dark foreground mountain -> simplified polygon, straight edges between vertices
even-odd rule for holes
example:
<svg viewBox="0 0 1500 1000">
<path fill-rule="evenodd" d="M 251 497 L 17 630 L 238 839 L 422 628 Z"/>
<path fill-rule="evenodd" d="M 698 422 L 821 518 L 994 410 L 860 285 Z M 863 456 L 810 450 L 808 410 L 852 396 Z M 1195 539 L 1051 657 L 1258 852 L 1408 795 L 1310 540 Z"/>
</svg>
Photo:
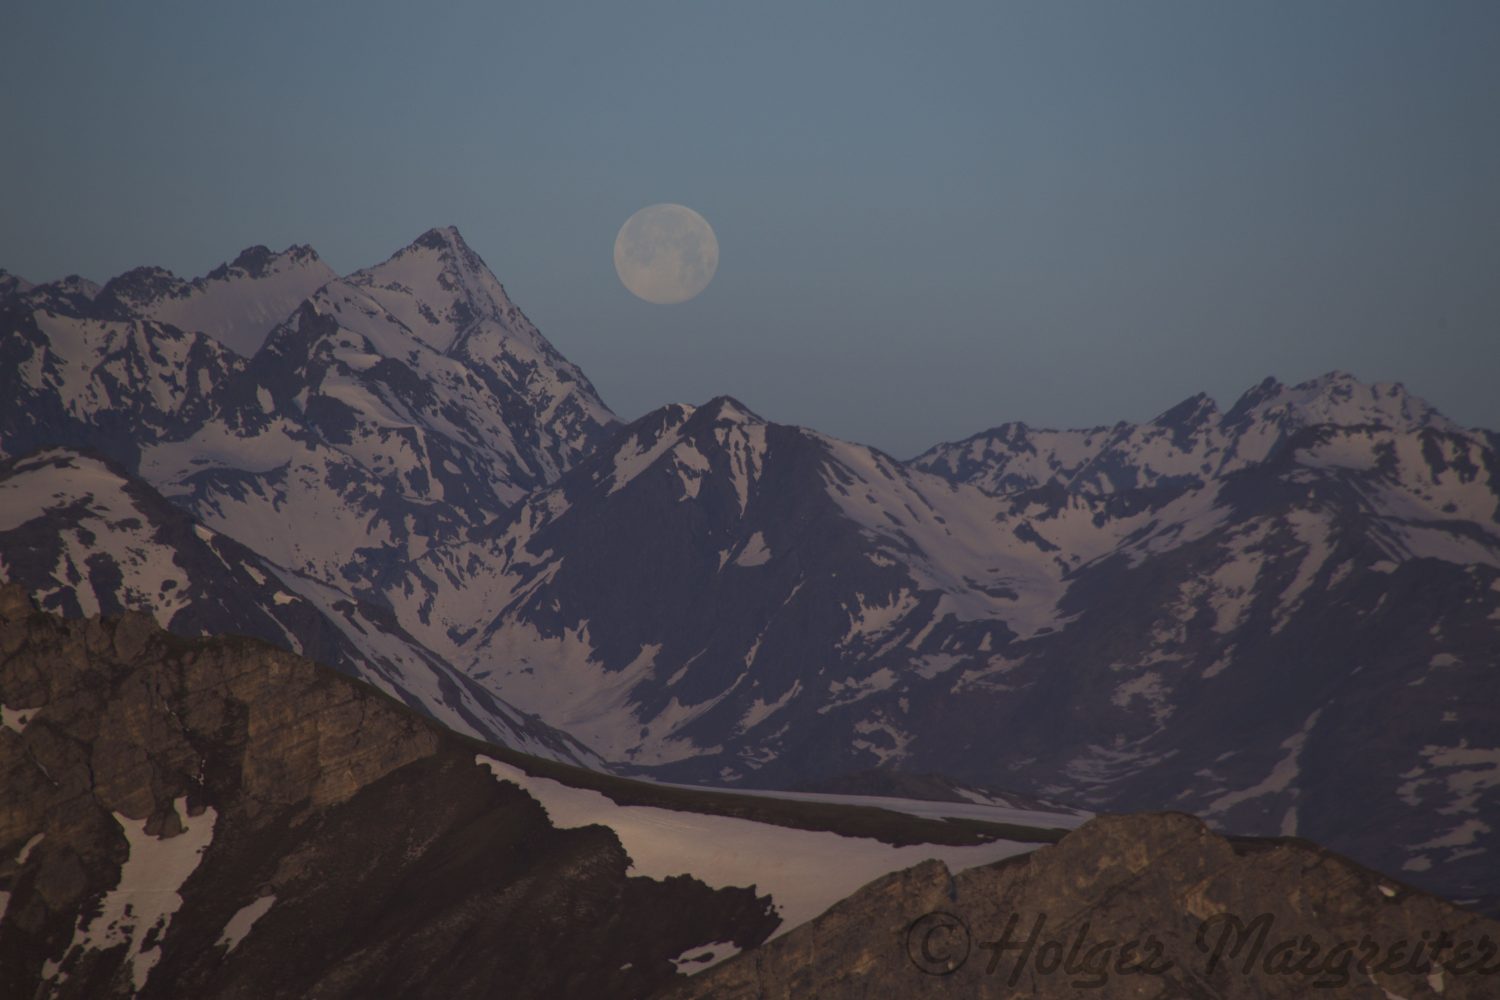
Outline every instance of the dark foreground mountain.
<svg viewBox="0 0 1500 1000">
<path fill-rule="evenodd" d="M 1019 978 L 1036 997 L 1158 995 L 1165 983 L 1196 997 L 1304 996 L 1308 979 L 1269 973 L 1236 951 L 1233 965 L 1206 972 L 1191 929 L 1221 913 L 1274 919 L 1273 945 L 1287 936 L 1424 940 L 1446 932 L 1457 942 L 1500 939 L 1500 927 L 1300 841 L 1226 843 L 1186 816 L 1160 815 L 1095 820 L 1074 833 L 993 821 L 995 817 L 1063 817 L 992 806 L 990 818 L 938 819 L 986 807 L 915 801 L 873 808 L 806 796 L 794 801 L 633 782 L 516 753 L 448 733 L 364 685 L 251 639 L 186 640 L 160 631 L 144 615 L 66 620 L 38 612 L 14 585 L 0 590 L 0 995 L 65 997 L 646 997 L 1010 995 L 1007 964 L 989 976 L 983 946 L 1011 912 L 1047 915 L 1046 933 L 1160 939 L 1182 968 L 1157 980 L 1116 976 L 1104 991 L 1066 992 L 1040 952 Z M 1442 968 L 1376 974 L 1368 981 L 1401 996 L 1483 997 L 1495 979 L 1466 973 L 1455 950 Z M 951 925 L 910 927 L 932 909 L 962 919 L 974 937 L 961 968 Z M 1343 995 L 1365 996 L 1357 977 Z"/>
<path fill-rule="evenodd" d="M 368 688 L 251 640 L 184 641 L 160 632 L 143 616 L 72 622 L 30 613 L 18 589 L 5 588 L 0 639 L 4 729 L 0 731 L 0 910 L 0 995 L 76 997 L 490 997 L 499 983 L 513 996 L 637 996 L 677 974 L 671 959 L 693 946 L 721 940 L 753 945 L 777 925 L 767 900 L 746 889 L 713 889 L 690 878 L 659 880 L 627 876 L 628 858 L 608 829 L 557 829 L 534 799 L 476 764 L 474 750 Z"/>
<path fill-rule="evenodd" d="M 144 615 L 68 620 L 36 612 L 19 586 L 0 587 L 0 996 L 337 997 L 642 996 L 690 970 L 800 923 L 875 876 L 936 856 L 962 868 L 1023 852 L 1061 832 L 968 820 L 949 822 L 876 809 L 727 796 L 627 782 L 455 736 L 361 683 L 252 639 L 187 640 L 162 632 Z"/>
<path fill-rule="evenodd" d="M 670 1000 L 767 1000 L 779 998 L 955 997 L 1055 1000 L 1125 997 L 1218 1000 L 1326 997 L 1481 1000 L 1500 995 L 1500 923 L 1461 910 L 1301 840 L 1226 840 L 1185 814 L 1148 814 L 1094 819 L 1050 849 L 954 875 L 936 861 L 881 878 L 802 927 L 667 991 Z"/>
</svg>

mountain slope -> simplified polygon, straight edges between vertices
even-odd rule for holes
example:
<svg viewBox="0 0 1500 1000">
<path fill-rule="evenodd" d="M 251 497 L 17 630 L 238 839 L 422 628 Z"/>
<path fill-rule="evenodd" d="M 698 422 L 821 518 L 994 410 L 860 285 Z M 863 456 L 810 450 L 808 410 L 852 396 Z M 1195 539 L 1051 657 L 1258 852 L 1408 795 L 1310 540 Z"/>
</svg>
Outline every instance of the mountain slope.
<svg viewBox="0 0 1500 1000">
<path fill-rule="evenodd" d="M 612 758 L 653 766 L 685 760 L 678 777 L 739 779 L 782 755 L 781 731 L 806 741 L 809 724 L 856 727 L 865 717 L 856 702 L 889 686 L 899 672 L 934 671 L 948 641 L 987 642 L 1048 627 L 1060 571 L 1034 543 L 1010 533 L 984 530 L 1001 506 L 981 492 L 908 470 L 877 452 L 802 430 L 767 423 L 726 397 L 695 409 L 678 405 L 649 414 L 558 482 L 462 542 L 429 551 L 386 596 L 423 641 Z M 872 730 L 817 760 L 807 759 L 810 742 L 785 748 L 804 764 L 836 768 L 891 745 L 891 735 Z"/>
<path fill-rule="evenodd" d="M 249 357 L 259 349 L 267 334 L 314 292 L 337 276 L 309 246 L 294 246 L 275 254 L 263 246 L 254 246 L 201 277 L 186 282 L 162 268 L 137 268 L 108 282 L 94 301 L 94 311 L 126 318 L 142 318 L 183 330 L 203 333 L 242 356 Z"/>
<path fill-rule="evenodd" d="M 1500 645 L 1500 493 L 1493 435 L 1460 429 L 1392 390 L 1356 390 L 1338 375 L 1285 396 L 1264 385 L 1226 415 L 1192 400 L 1147 428 L 1118 428 L 1115 452 L 999 494 L 898 463 L 875 451 L 762 420 L 732 400 L 665 408 L 634 423 L 610 445 L 467 540 L 428 550 L 386 594 L 414 633 L 481 682 L 618 761 L 671 779 L 788 787 L 882 765 L 1111 810 L 1172 807 L 1194 810 L 1237 832 L 1311 835 L 1368 863 L 1465 899 L 1493 896 L 1493 835 L 1500 818 L 1492 650 Z M 1198 427 L 1173 445 L 1174 423 Z"/>
<path fill-rule="evenodd" d="M 548 483 L 604 435 L 614 420 L 585 378 L 541 337 L 454 230 L 432 230 L 384 264 L 326 285 L 270 336 L 248 367 L 242 398 L 254 397 L 273 418 L 267 423 L 211 421 L 189 438 L 146 453 L 141 472 L 167 495 L 213 527 L 232 533 L 238 524 L 253 525 L 263 555 L 334 585 L 362 585 L 466 526 L 492 518 L 528 490 Z"/>
<path fill-rule="evenodd" d="M 1037 429 L 1021 423 L 1007 423 L 957 442 L 940 444 L 911 460 L 911 464 L 954 480 L 972 483 L 993 494 L 1010 494 L 1056 482 L 1075 492 L 1102 495 L 1220 477 L 1266 460 L 1286 437 L 1308 427 L 1381 428 L 1401 435 L 1430 430 L 1451 433 L 1463 430 L 1398 384 L 1365 385 L 1342 371 L 1332 373 L 1289 388 L 1270 377 L 1248 391 L 1225 413 L 1204 393 L 1188 398 L 1143 426 L 1126 423 L 1081 430 Z"/>
<path fill-rule="evenodd" d="M 582 374 L 544 340 L 454 229 L 431 230 L 382 265 L 336 280 L 308 248 L 295 247 L 277 256 L 255 247 L 203 278 L 187 283 L 160 269 L 137 268 L 92 294 L 60 282 L 6 296 L 1 387 L 11 401 L 0 415 L 0 453 L 13 458 L 45 446 L 68 445 L 94 449 L 127 467 L 213 528 L 244 539 L 272 561 L 335 586 L 359 585 L 463 526 L 492 517 L 526 491 L 549 482 L 609 431 L 614 419 Z M 252 330 L 270 334 L 248 361 L 216 338 L 227 332 L 243 348 Z"/>
<path fill-rule="evenodd" d="M 237 542 L 195 522 L 146 485 L 101 458 L 59 449 L 0 464 L 0 578 L 21 585 L 46 609 L 74 617 L 135 611 L 151 615 L 165 628 L 186 637 L 226 634 L 253 636 L 356 676 L 449 726 L 525 751 L 592 766 L 603 763 L 591 751 L 491 694 L 415 641 L 386 610 L 280 569 Z"/>
<path fill-rule="evenodd" d="M 468 732 L 579 760 L 598 760 L 571 741 L 527 718 L 416 643 L 379 602 L 378 581 L 417 552 L 498 515 L 521 493 L 556 477 L 614 422 L 586 379 L 540 336 L 454 229 L 432 230 L 383 265 L 337 280 L 305 246 L 274 255 L 258 247 L 191 283 L 156 268 L 136 268 L 99 289 L 77 280 L 8 289 L 1 303 L 0 459 L 63 446 L 99 453 L 141 479 L 130 490 L 158 491 L 216 538 L 241 542 L 280 589 L 213 621 L 323 658 L 370 679 Z M 154 590 L 109 594 L 107 573 L 88 580 L 82 605 L 57 604 L 79 613 L 97 592 L 104 606 L 144 609 L 190 635 L 203 629 L 179 607 L 183 596 Z M 289 594 L 313 608 L 322 646 L 283 626 L 289 612 L 273 603 Z M 34 522 L 26 537 L 46 549 L 45 494 L 31 490 L 9 519 Z M 82 577 L 54 580 L 62 564 L 31 566 L 38 593 L 72 594 Z M 95 518 L 87 529 L 91 545 L 128 521 Z M 127 523 L 98 559 L 134 546 Z M 243 349 L 271 333 L 248 360 L 217 338 Z M 196 615 L 212 604 L 201 594 L 192 603 Z"/>
<path fill-rule="evenodd" d="M 1186 815 L 1161 814 L 1100 818 L 1035 854 L 958 874 L 932 862 L 873 882 L 816 920 L 741 957 L 666 990 L 669 998 L 864 997 L 1086 998 L 1091 996 L 1188 997 L 1221 1000 L 1339 996 L 1382 998 L 1485 998 L 1493 995 L 1499 925 L 1392 881 L 1302 840 L 1226 841 Z"/>
</svg>

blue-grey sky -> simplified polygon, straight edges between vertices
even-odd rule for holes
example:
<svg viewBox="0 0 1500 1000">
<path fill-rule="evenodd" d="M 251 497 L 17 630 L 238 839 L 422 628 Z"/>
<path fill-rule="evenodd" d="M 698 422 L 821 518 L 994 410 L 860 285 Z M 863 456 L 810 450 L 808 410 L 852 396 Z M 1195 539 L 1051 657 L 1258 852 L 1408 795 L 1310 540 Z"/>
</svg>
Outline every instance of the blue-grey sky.
<svg viewBox="0 0 1500 1000">
<path fill-rule="evenodd" d="M 1224 403 L 1268 373 L 1292 382 L 1338 367 L 1367 380 L 1399 380 L 1462 422 L 1500 428 L 1500 4 L 1493 0 L 1268 2 L 819 2 L 812 0 L 402 3 L 27 2 L 0 12 L 0 266 L 39 281 L 76 271 L 97 280 L 144 262 L 198 275 L 250 244 L 311 243 L 340 272 L 379 261 L 432 225 L 456 224 L 546 335 L 585 370 L 621 416 L 729 392 L 771 419 L 801 423 L 905 455 L 1009 419 L 1068 426 L 1147 418 L 1200 389 Z M 638 207 L 663 200 L 690 205 L 714 224 L 722 253 L 715 282 L 691 303 L 657 307 L 631 297 L 612 271 L 614 233 Z"/>
</svg>

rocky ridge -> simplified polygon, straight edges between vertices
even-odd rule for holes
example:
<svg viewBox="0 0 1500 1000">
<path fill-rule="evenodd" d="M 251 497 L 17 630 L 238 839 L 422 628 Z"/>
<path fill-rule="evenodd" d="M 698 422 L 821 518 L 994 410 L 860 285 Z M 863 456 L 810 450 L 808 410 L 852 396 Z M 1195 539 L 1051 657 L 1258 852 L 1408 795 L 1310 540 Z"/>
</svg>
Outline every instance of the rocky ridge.
<svg viewBox="0 0 1500 1000">
<path fill-rule="evenodd" d="M 475 750 L 502 751 L 456 738 L 365 686 L 251 639 L 184 640 L 161 632 L 145 615 L 66 621 L 34 611 L 20 587 L 0 588 L 0 940 L 0 992 L 7 996 L 102 997 L 443 997 L 490 996 L 497 982 L 525 996 L 641 996 L 677 976 L 676 955 L 716 941 L 755 945 L 777 925 L 766 901 L 747 889 L 714 889 L 686 876 L 661 880 L 629 876 L 629 859 L 610 829 L 558 829 L 534 799 L 477 763 Z"/>
<path fill-rule="evenodd" d="M 1146 814 L 1097 818 L 1050 847 L 1017 859 L 953 875 L 936 861 L 878 879 L 807 925 L 665 991 L 670 999 L 951 997 L 1081 1000 L 1088 997 L 1191 998 L 1198 1000 L 1266 1000 L 1324 995 L 1375 1000 L 1492 997 L 1500 981 L 1500 923 L 1466 912 L 1302 840 L 1226 840 L 1186 814 Z"/>
</svg>

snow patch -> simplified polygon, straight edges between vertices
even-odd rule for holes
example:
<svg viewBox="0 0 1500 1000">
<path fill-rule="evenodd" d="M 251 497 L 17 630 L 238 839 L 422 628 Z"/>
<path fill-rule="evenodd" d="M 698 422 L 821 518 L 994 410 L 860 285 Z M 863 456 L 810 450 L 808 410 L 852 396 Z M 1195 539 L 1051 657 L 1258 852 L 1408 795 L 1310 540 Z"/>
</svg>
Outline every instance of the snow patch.
<svg viewBox="0 0 1500 1000">
<path fill-rule="evenodd" d="M 710 968 L 738 954 L 741 949 L 731 942 L 719 941 L 703 945 L 698 945 L 688 949 L 672 960 L 678 972 L 689 976 Z"/>
<path fill-rule="evenodd" d="M 800 678 L 785 692 L 772 703 L 758 698 L 749 707 L 740 721 L 737 732 L 742 733 L 747 732 L 784 707 L 802 690 Z"/>
<path fill-rule="evenodd" d="M 0 703 L 0 727 L 11 730 L 20 735 L 39 709 L 12 709 Z"/>
<path fill-rule="evenodd" d="M 747 567 L 761 565 L 769 561 L 773 557 L 765 542 L 762 531 L 756 531 L 747 541 L 734 561 L 735 565 Z"/>
<path fill-rule="evenodd" d="M 1226 794 L 1210 802 L 1206 811 L 1212 814 L 1222 814 L 1240 803 L 1291 789 L 1300 772 L 1298 760 L 1307 738 L 1321 714 L 1321 709 L 1317 709 L 1309 716 L 1300 730 L 1282 742 L 1281 747 L 1287 752 L 1267 776 L 1254 786 Z"/>
<path fill-rule="evenodd" d="M 258 898 L 243 907 L 233 915 L 226 925 L 215 946 L 225 946 L 226 952 L 231 952 L 247 936 L 255 922 L 267 913 L 277 898 L 273 895 L 265 895 Z"/>
<path fill-rule="evenodd" d="M 106 950 L 126 944 L 135 992 L 142 990 L 161 955 L 161 943 L 173 916 L 183 902 L 179 890 L 197 868 L 212 841 L 217 813 L 210 807 L 197 817 L 188 816 L 186 796 L 176 799 L 175 808 L 184 829 L 178 836 L 164 839 L 151 836 L 144 832 L 150 818 L 137 821 L 117 812 L 113 815 L 127 838 L 128 854 L 116 887 L 105 894 L 94 916 L 80 921 L 65 956 L 76 950 Z M 148 937 L 153 939 L 152 947 L 146 951 L 145 944 Z"/>
<path fill-rule="evenodd" d="M 752 887 L 759 895 L 769 894 L 783 920 L 774 937 L 804 923 L 875 878 L 931 858 L 941 860 L 954 872 L 1027 852 L 1036 846 L 1007 841 L 962 847 L 922 844 L 897 848 L 873 839 L 775 826 L 749 820 L 642 806 L 620 806 L 602 794 L 536 776 L 479 754 L 475 763 L 488 768 L 497 780 L 513 782 L 541 802 L 555 825 L 568 828 L 600 823 L 614 830 L 631 859 L 630 874 L 659 879 L 687 873 L 713 887 Z"/>
</svg>

